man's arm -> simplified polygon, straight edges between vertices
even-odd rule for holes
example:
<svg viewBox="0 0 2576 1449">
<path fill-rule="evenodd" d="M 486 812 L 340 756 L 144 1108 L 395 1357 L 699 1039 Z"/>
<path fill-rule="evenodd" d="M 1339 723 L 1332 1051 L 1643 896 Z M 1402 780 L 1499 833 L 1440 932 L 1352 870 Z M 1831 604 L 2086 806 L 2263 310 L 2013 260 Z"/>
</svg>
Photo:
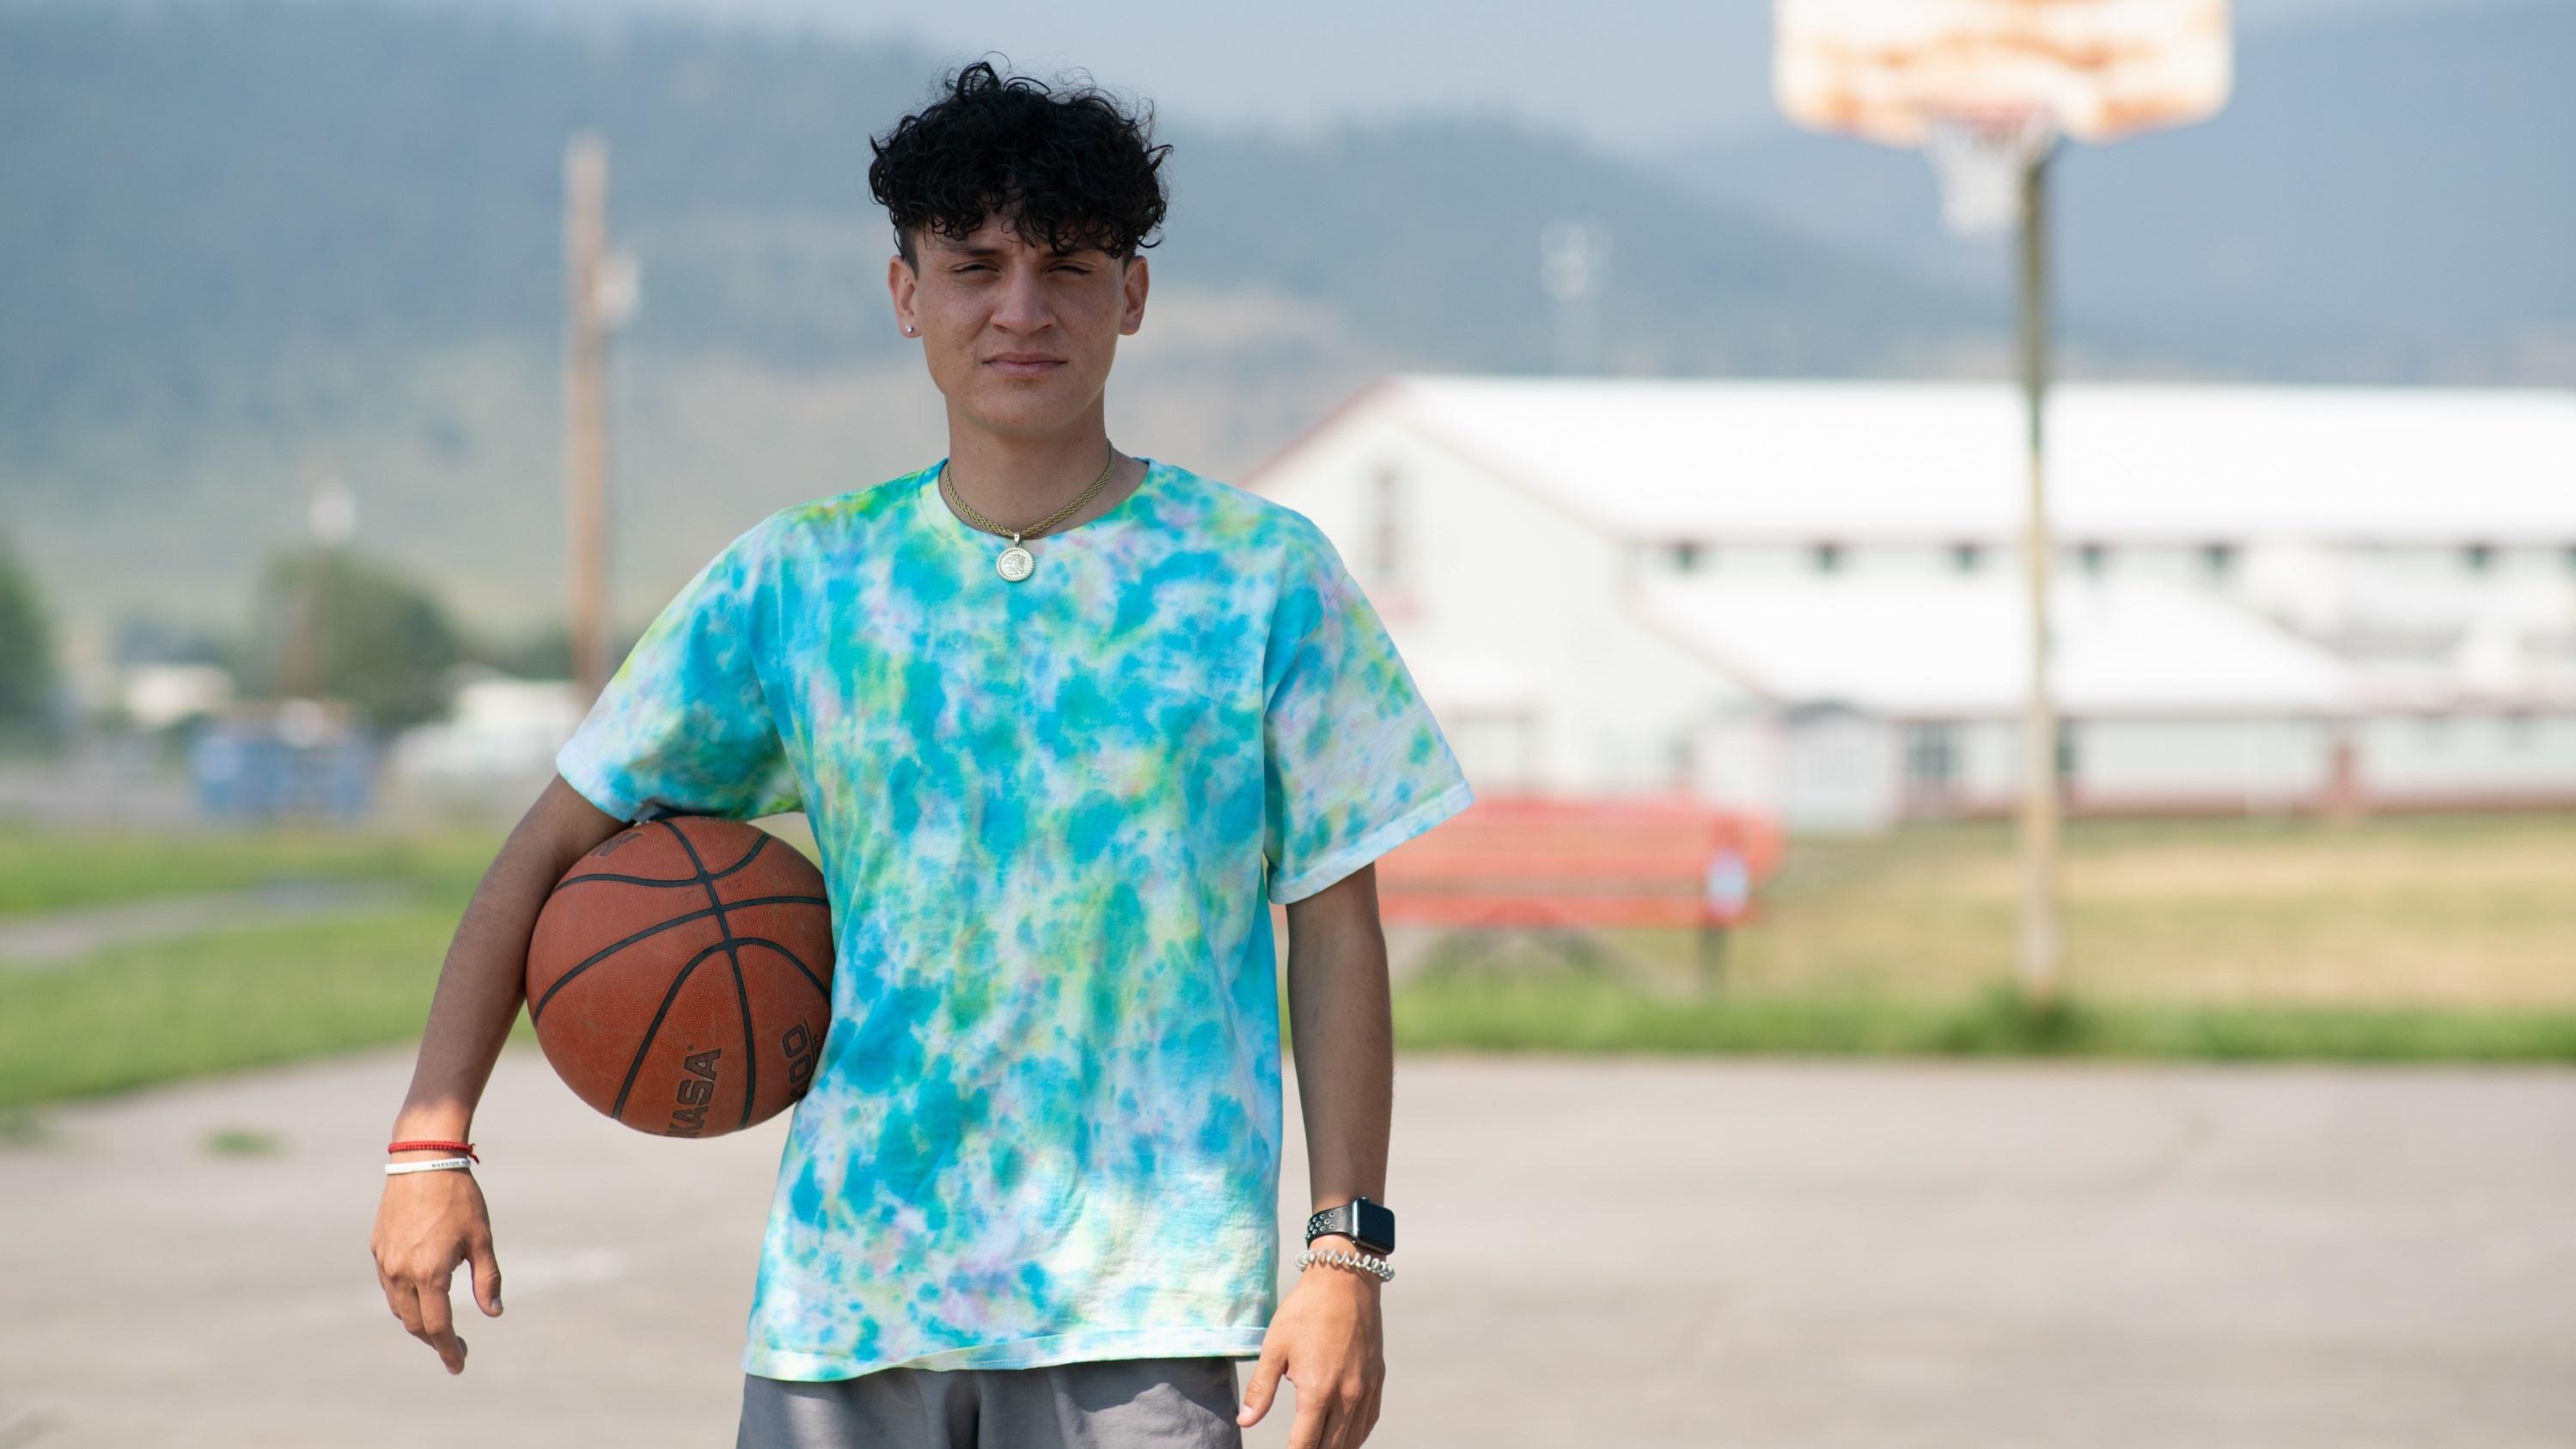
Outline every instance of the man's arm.
<svg viewBox="0 0 2576 1449">
<path fill-rule="evenodd" d="M 1317 1211 L 1363 1196 L 1384 1202 L 1391 1113 L 1393 1054 L 1388 965 L 1374 882 L 1373 864 L 1313 896 L 1288 904 L 1290 948 L 1286 969 L 1292 1045 L 1309 1161 L 1312 1210 Z M 1349 1240 L 1333 1234 L 1334 1244 L 1350 1248 Z"/>
<path fill-rule="evenodd" d="M 467 1139 L 473 1113 L 524 999 L 525 960 L 534 925 L 555 883 L 580 857 L 626 826 L 556 776 L 515 826 L 475 891 L 448 951 L 432 1002 L 409 1091 L 394 1121 L 392 1140 Z M 488 1316 L 501 1312 L 499 1273 L 485 1204 L 471 1172 L 441 1170 L 387 1176 L 371 1245 L 391 1311 L 413 1335 L 436 1349 L 450 1374 L 462 1372 L 466 1344 L 453 1330 L 448 1291 L 452 1269 L 471 1259 L 475 1299 Z M 393 1160 L 442 1157 L 450 1154 L 434 1149 L 391 1154 Z"/>
<path fill-rule="evenodd" d="M 1309 1159 L 1311 1208 L 1318 1211 L 1363 1195 L 1382 1202 L 1391 1119 L 1393 1048 L 1387 961 L 1372 864 L 1287 907 L 1290 943 L 1286 971 L 1292 1047 Z M 1357 1449 L 1378 1418 L 1384 1370 L 1378 1279 L 1363 1273 L 1320 1263 L 1304 1271 L 1275 1315 L 1237 1420 L 1254 1424 L 1266 1413 L 1282 1374 L 1299 1386 L 1289 1449 Z M 1328 1234 L 1315 1244 L 1351 1250 L 1349 1239 Z"/>
</svg>

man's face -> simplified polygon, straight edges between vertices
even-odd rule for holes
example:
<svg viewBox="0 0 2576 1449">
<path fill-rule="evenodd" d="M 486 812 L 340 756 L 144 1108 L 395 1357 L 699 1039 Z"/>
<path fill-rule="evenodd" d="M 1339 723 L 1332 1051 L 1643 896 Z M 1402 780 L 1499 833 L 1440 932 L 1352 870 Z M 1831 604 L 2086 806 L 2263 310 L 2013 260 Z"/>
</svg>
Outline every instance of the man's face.
<svg viewBox="0 0 2576 1449">
<path fill-rule="evenodd" d="M 954 407 L 997 434 L 1042 437 L 1074 424 L 1100 397 L 1114 357 L 1117 336 L 1139 331 L 1147 290 L 1147 265 L 1141 254 L 1124 263 L 1097 248 L 1056 254 L 1023 239 L 1002 219 L 990 218 L 964 239 L 949 239 L 927 231 L 917 234 L 918 271 L 897 256 L 889 262 L 889 284 L 900 324 L 916 327 L 934 383 Z"/>
</svg>

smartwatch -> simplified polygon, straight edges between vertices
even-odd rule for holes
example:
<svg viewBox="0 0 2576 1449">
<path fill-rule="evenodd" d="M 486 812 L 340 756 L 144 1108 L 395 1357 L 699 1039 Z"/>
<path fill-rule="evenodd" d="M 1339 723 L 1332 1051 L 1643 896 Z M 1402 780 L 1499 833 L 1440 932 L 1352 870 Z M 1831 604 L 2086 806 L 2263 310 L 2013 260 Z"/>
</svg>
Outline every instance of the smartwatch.
<svg viewBox="0 0 2576 1449">
<path fill-rule="evenodd" d="M 1381 1255 L 1392 1252 L 1395 1244 L 1395 1220 L 1391 1210 L 1364 1197 L 1313 1214 L 1305 1224 L 1305 1240 L 1309 1245 L 1319 1236 L 1334 1234 L 1347 1236 L 1362 1249 Z"/>
</svg>

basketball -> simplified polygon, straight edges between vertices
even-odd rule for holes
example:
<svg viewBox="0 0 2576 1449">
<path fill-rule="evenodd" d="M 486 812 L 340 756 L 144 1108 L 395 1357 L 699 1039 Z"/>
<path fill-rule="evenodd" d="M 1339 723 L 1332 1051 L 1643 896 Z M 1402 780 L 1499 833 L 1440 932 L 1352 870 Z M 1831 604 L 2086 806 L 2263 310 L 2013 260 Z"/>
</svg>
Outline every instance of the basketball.
<svg viewBox="0 0 2576 1449">
<path fill-rule="evenodd" d="M 557 1073 L 583 1101 L 628 1127 L 668 1137 L 711 1137 L 750 1127 L 791 1106 L 810 1086 L 831 1017 L 832 927 L 823 877 L 794 846 L 750 824 L 708 816 L 677 816 L 637 824 L 602 842 L 557 881 L 533 931 L 526 964 L 526 1001 L 542 1050 Z"/>
</svg>

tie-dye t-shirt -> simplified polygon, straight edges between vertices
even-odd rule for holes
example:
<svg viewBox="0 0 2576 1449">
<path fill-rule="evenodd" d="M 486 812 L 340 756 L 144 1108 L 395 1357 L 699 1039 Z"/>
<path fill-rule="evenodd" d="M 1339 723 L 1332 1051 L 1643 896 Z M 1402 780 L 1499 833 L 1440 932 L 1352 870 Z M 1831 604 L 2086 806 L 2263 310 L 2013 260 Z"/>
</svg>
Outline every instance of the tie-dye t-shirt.
<svg viewBox="0 0 2576 1449">
<path fill-rule="evenodd" d="M 1470 787 L 1385 630 L 1331 543 L 1303 513 L 1149 458 L 1144 482 L 1099 518 L 1027 541 L 1036 568 L 1016 583 L 995 572 L 1003 539 L 969 525 L 946 504 L 932 468 L 771 514 L 710 560 L 649 627 L 556 761 L 564 780 L 612 816 L 808 814 L 835 917 L 833 1020 L 809 1091 L 793 1109 L 763 1243 L 742 1368 L 769 1378 L 835 1380 L 890 1366 L 988 1369 L 1107 1358 L 1257 1354 L 1276 1301 L 1281 1094 L 1276 957 L 1269 903 L 1309 897 L 1470 804 Z"/>
</svg>

